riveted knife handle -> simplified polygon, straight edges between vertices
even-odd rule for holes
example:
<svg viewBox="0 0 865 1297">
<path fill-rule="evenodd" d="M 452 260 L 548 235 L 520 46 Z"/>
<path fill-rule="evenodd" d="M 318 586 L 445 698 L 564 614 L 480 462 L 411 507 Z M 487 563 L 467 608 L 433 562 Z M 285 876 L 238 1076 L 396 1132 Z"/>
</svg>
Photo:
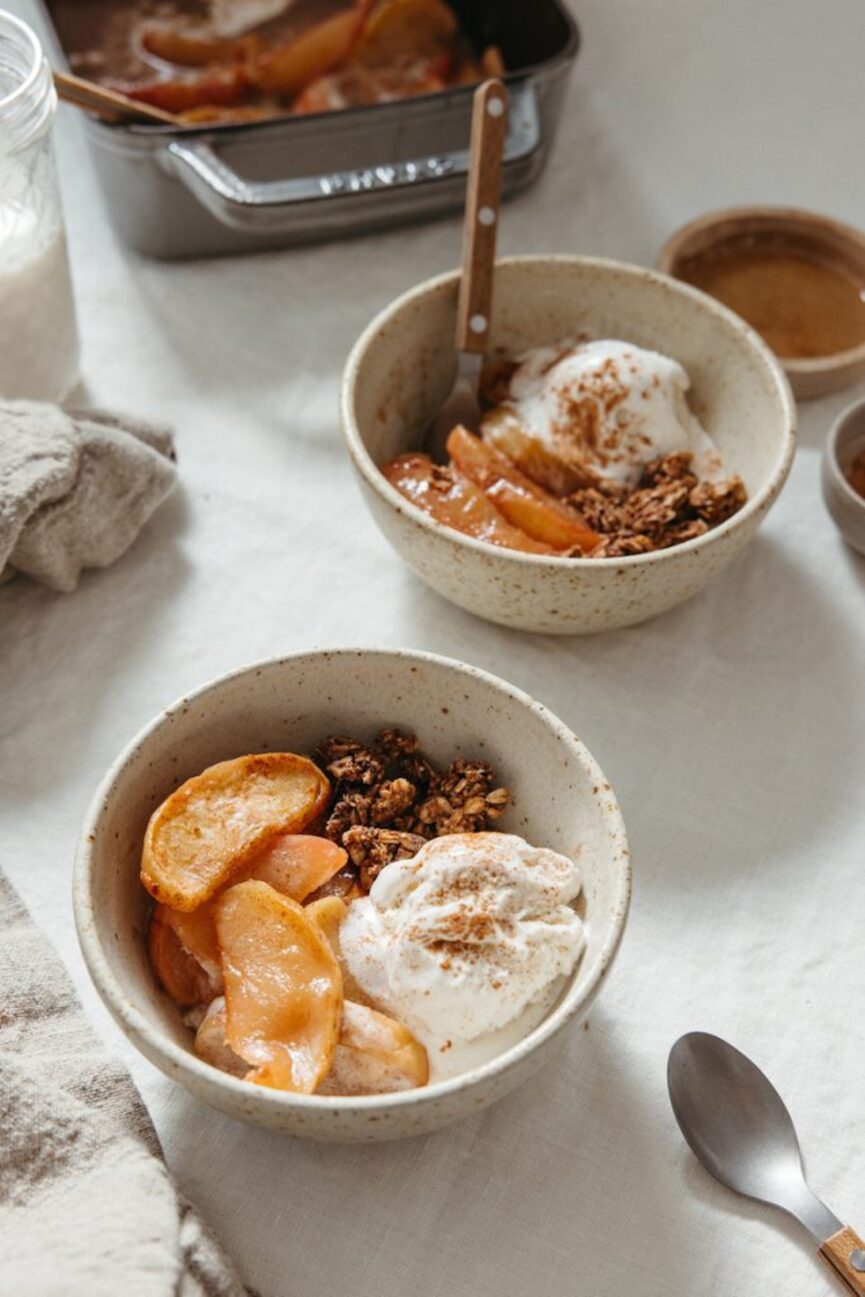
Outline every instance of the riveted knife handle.
<svg viewBox="0 0 865 1297">
<path fill-rule="evenodd" d="M 475 354 L 487 352 L 492 305 L 494 268 L 501 189 L 502 159 L 508 123 L 508 91 L 500 80 L 490 79 L 479 86 L 474 94 L 470 152 L 470 166 L 467 187 L 463 239 L 463 262 L 459 293 L 456 332 L 456 350 Z"/>
<path fill-rule="evenodd" d="M 848 1290 L 857 1297 L 865 1297 L 865 1242 L 849 1227 L 844 1227 L 826 1241 L 820 1249 L 820 1253 L 844 1282 Z"/>
</svg>

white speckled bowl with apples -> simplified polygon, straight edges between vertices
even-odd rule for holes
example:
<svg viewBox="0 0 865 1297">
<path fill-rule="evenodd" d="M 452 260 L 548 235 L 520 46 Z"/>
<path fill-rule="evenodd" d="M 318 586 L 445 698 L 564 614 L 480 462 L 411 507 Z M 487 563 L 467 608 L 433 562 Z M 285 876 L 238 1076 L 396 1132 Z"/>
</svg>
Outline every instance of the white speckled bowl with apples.
<svg viewBox="0 0 865 1297">
<path fill-rule="evenodd" d="M 708 296 L 676 280 L 636 266 L 583 257 L 537 256 L 501 260 L 497 265 L 491 345 L 513 355 L 585 333 L 628 341 L 679 360 L 691 377 L 690 405 L 721 450 L 727 471 L 742 476 L 750 498 L 737 514 L 702 536 L 662 551 L 614 559 L 547 557 L 500 548 L 447 528 L 412 504 L 386 480 L 379 469 L 401 452 L 422 448 L 425 431 L 450 390 L 454 364 L 453 342 L 458 276 L 449 274 L 427 281 L 393 302 L 372 321 L 352 349 L 344 374 L 341 403 L 343 434 L 368 507 L 385 537 L 417 575 L 455 604 L 495 623 L 543 633 L 591 633 L 627 626 L 664 612 L 696 594 L 727 566 L 750 540 L 787 479 L 795 444 L 795 404 L 781 367 L 761 338 L 740 318 Z"/>
<path fill-rule="evenodd" d="M 351 649 L 274 659 L 219 678 L 168 708 L 145 728 L 113 764 L 94 797 L 80 836 L 74 875 L 75 916 L 83 954 L 97 990 L 124 1033 L 150 1061 L 200 1099 L 234 1117 L 284 1133 L 327 1141 L 377 1141 L 422 1133 L 458 1120 L 497 1100 L 525 1080 L 552 1055 L 563 1034 L 583 1018 L 608 973 L 622 937 L 630 898 L 630 869 L 625 829 L 613 790 L 580 739 L 542 705 L 506 683 L 475 668 L 426 653 Z M 525 1038 L 489 1062 L 454 1078 L 399 1093 L 358 1097 L 330 1097 L 279 1092 L 227 1075 L 197 1058 L 179 1010 L 158 987 L 148 960 L 145 935 L 152 902 L 138 879 L 142 842 L 150 814 L 180 783 L 217 761 L 251 752 L 286 750 L 309 754 L 326 735 L 342 732 L 369 738 L 386 724 L 413 731 L 434 761 L 444 763 L 461 754 L 487 759 L 513 794 L 513 804 L 497 826 L 578 859 L 583 878 L 582 908 L 587 936 L 586 950 L 551 1011 Z"/>
</svg>

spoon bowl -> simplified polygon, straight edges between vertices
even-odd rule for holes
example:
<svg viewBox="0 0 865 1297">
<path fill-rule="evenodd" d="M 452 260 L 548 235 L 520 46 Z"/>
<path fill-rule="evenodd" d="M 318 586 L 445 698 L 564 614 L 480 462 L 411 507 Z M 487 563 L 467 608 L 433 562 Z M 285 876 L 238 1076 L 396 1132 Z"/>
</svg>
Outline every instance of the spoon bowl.
<svg viewBox="0 0 865 1297">
<path fill-rule="evenodd" d="M 678 1040 L 671 1051 L 668 1063 L 668 1087 L 673 1110 L 685 1139 L 704 1167 L 721 1183 L 739 1194 L 783 1209 L 800 1221 L 820 1243 L 843 1226 L 839 1220 L 818 1201 L 806 1184 L 798 1139 L 787 1107 L 769 1080 L 750 1059 L 726 1042 L 708 1033 L 692 1032 Z"/>
<path fill-rule="evenodd" d="M 805 1179 L 799 1143 L 789 1112 L 769 1080 L 755 1064 L 730 1044 L 708 1033 L 694 1032 L 681 1037 L 672 1048 L 668 1062 L 668 1088 L 674 1114 L 689 1146 L 710 1175 L 740 1195 L 780 1208 L 797 1220 L 816 1241 L 822 1256 L 856 1297 L 865 1297 L 865 1242 L 851 1229 L 845 1226 L 811 1191 Z"/>
</svg>

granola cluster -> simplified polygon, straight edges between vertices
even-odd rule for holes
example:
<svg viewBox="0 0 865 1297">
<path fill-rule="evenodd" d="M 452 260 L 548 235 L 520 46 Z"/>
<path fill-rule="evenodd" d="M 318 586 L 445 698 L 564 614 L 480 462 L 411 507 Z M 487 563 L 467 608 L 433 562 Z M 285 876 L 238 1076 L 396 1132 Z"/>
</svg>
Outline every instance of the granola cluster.
<svg viewBox="0 0 865 1297">
<path fill-rule="evenodd" d="M 736 513 L 746 501 L 746 489 L 738 475 L 720 483 L 699 479 L 692 469 L 692 453 L 678 452 L 652 460 L 644 467 L 639 485 L 634 490 L 607 479 L 599 479 L 595 485 L 579 490 L 568 497 L 568 501 L 594 530 L 602 535 L 601 544 L 592 550 L 591 557 L 619 557 L 664 549 L 699 536 Z"/>
<path fill-rule="evenodd" d="M 394 860 L 412 857 L 427 840 L 444 834 L 482 831 L 502 815 L 509 801 L 509 790 L 498 786 L 495 774 L 487 762 L 457 757 L 442 774 L 419 749 L 416 736 L 393 729 L 383 729 L 370 744 L 343 735 L 329 737 L 318 748 L 317 759 L 335 785 L 335 797 L 325 828 L 326 835 L 347 850 L 353 869 L 342 872 L 349 878 L 355 871 L 363 889 L 368 891 L 382 867 Z"/>
</svg>

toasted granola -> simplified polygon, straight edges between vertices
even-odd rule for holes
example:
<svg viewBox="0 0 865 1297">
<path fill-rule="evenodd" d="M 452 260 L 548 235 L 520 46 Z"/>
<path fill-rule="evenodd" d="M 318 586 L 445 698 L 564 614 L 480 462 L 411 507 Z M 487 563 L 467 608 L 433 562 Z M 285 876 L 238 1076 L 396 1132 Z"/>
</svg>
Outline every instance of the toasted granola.
<svg viewBox="0 0 865 1297">
<path fill-rule="evenodd" d="M 417 834 L 379 827 L 354 826 L 343 837 L 342 844 L 349 854 L 349 858 L 358 870 L 360 884 L 367 892 L 383 868 L 394 860 L 411 858 L 420 850 L 426 839 Z"/>
<path fill-rule="evenodd" d="M 568 502 L 602 538 L 590 556 L 611 558 L 651 552 L 694 539 L 734 514 L 746 502 L 747 494 L 741 479 L 735 476 L 721 483 L 699 480 L 692 467 L 693 455 L 689 452 L 678 452 L 653 460 L 644 467 L 639 485 L 632 490 L 613 484 L 584 489 L 568 496 Z"/>
<path fill-rule="evenodd" d="M 634 535 L 623 532 L 614 532 L 603 537 L 600 543 L 592 552 L 591 557 L 622 557 L 651 552 L 658 547 L 648 536 L 638 534 Z"/>
<path fill-rule="evenodd" d="M 391 728 L 382 730 L 370 744 L 343 735 L 328 737 L 318 748 L 318 761 L 335 782 L 335 795 L 324 833 L 346 849 L 361 885 L 366 891 L 383 866 L 392 860 L 413 855 L 426 840 L 448 833 L 484 831 L 503 814 L 510 800 L 509 790 L 499 785 L 492 767 L 484 761 L 457 757 L 445 771 L 439 771 L 418 746 L 417 736 Z"/>
<path fill-rule="evenodd" d="M 746 490 L 740 478 L 734 477 L 723 483 L 702 482 L 695 485 L 689 495 L 689 504 L 698 517 L 704 521 L 708 527 L 714 526 L 730 517 L 743 506 L 747 498 Z"/>
</svg>

